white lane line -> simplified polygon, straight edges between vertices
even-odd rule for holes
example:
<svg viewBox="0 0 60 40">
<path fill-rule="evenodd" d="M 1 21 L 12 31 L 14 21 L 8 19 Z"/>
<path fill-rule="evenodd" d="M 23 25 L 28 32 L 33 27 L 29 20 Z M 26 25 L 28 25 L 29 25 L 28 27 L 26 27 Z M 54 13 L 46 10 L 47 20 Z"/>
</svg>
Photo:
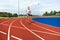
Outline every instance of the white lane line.
<svg viewBox="0 0 60 40">
<path fill-rule="evenodd" d="M 59 32 L 54 31 L 41 26 L 34 24 L 32 24 L 40 28 L 43 28 L 44 29 L 55 33 L 60 34 Z"/>
<path fill-rule="evenodd" d="M 60 36 L 59 34 L 52 33 L 48 32 L 41 31 L 39 30 L 40 31 L 31 29 L 32 31 L 44 33 L 53 35 Z M 16 28 L 26 30 L 25 28 L 21 27 L 13 26 Z"/>
<path fill-rule="evenodd" d="M 31 30 L 39 33 L 51 34 L 50 35 L 60 36 L 60 35 L 48 32 L 41 31 L 35 30 Z"/>
<path fill-rule="evenodd" d="M 38 30 L 40 31 L 36 30 L 30 29 L 33 31 L 40 33 L 50 34 L 51 35 L 60 36 L 59 34 L 58 34 L 47 32 L 42 31 Z M 16 28 L 26 30 L 26 29 L 22 27 L 18 27 L 14 26 Z"/>
<path fill-rule="evenodd" d="M 42 40 L 46 40 L 35 33 L 25 26 L 22 22 L 22 19 L 20 22 L 23 27 L 33 34 L 37 37 Z"/>
<path fill-rule="evenodd" d="M 7 24 L 3 24 L 1 25 L 10 26 Z M 17 26 L 13 26 L 11 27 L 20 28 Z M 26 29 L 21 27 L 20 27 L 22 29 Z"/>
<path fill-rule="evenodd" d="M 39 30 L 33 30 L 32 28 L 32 31 L 39 32 L 45 33 L 53 35 L 60 36 L 60 34 L 57 34 L 48 32 L 40 31 L 41 30 L 37 31 Z M 25 30 L 25 28 L 16 26 L 11 26 L 19 29 L 21 29 Z M 2 24 L 8 26 L 10 25 L 4 24 Z"/>
<path fill-rule="evenodd" d="M 5 21 L 0 23 L 1 24 L 2 24 L 9 21 L 9 19 Z"/>
<path fill-rule="evenodd" d="M 2 23 L 1 25 L 9 26 L 10 25 L 6 24 Z"/>
<path fill-rule="evenodd" d="M 60 36 L 60 34 L 58 34 L 47 32 L 42 31 L 38 30 L 40 31 L 36 30 L 31 29 L 31 30 L 36 32 L 40 32 L 53 35 Z M 25 28 L 16 26 L 11 26 L 19 29 L 21 29 L 25 30 Z M 9 26 L 10 25 L 4 24 L 1 25 Z"/>
<path fill-rule="evenodd" d="M 31 29 L 32 31 L 44 33 L 53 35 L 60 36 L 59 34 L 52 33 L 48 32 L 41 31 L 39 30 L 40 31 Z M 16 28 L 25 30 L 25 28 L 21 27 L 14 27 Z"/>
<path fill-rule="evenodd" d="M 11 37 L 18 40 L 23 40 L 13 35 L 11 35 Z M 2 31 L 0 31 L 0 33 L 5 34 L 3 35 L 7 35 L 8 34 Z"/>
<path fill-rule="evenodd" d="M 11 35 L 11 37 L 16 39 L 19 40 L 23 40 L 15 36 Z"/>
<path fill-rule="evenodd" d="M 9 26 L 8 31 L 8 33 L 7 40 L 10 40 L 10 30 L 12 26 L 12 25 L 17 19 L 13 21 L 12 21 Z"/>
<path fill-rule="evenodd" d="M 60 34 L 60 33 L 53 30 L 49 29 L 46 28 L 33 23 L 31 24 L 40 28 L 42 28 L 49 31 L 59 34 Z M 28 20 L 26 21 L 30 23 Z"/>
<path fill-rule="evenodd" d="M 0 31 L 0 33 L 1 33 L 5 35 L 8 34 L 2 31 Z"/>
</svg>

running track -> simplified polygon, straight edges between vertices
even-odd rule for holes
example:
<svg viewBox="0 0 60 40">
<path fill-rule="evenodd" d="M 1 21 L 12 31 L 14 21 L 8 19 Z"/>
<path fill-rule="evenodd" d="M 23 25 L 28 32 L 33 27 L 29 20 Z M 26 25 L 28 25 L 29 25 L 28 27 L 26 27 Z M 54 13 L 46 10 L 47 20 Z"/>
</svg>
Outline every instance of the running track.
<svg viewBox="0 0 60 40">
<path fill-rule="evenodd" d="M 60 40 L 60 28 L 58 28 L 44 24 L 33 21 L 30 17 L 28 21 L 26 18 L 12 18 L 10 19 L 4 20 L 0 20 L 0 40 Z"/>
</svg>

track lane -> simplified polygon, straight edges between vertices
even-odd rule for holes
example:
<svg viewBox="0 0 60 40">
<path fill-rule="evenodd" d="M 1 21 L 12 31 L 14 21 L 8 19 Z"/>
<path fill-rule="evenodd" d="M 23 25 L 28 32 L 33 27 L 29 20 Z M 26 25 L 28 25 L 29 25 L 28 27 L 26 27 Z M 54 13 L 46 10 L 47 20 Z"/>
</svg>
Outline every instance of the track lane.
<svg viewBox="0 0 60 40">
<path fill-rule="evenodd" d="M 30 17 L 29 22 L 34 22 L 32 24 L 39 27 L 40 28 L 44 28 L 46 30 L 53 31 L 51 32 L 59 33 L 60 35 L 60 30 L 59 32 L 60 28 L 58 28 L 51 26 L 44 24 L 33 21 Z"/>
<path fill-rule="evenodd" d="M 20 22 L 20 19 L 17 19 L 18 20 L 14 22 L 11 29 L 11 34 L 10 35 L 14 35 L 14 36 L 23 39 L 23 40 L 28 40 L 29 39 L 29 40 L 41 40 L 38 37 L 35 37 L 36 36 L 31 33 L 23 27 Z M 50 35 L 50 34 L 43 33 L 45 31 L 41 32 L 42 30 L 38 30 L 36 31 L 35 30 L 31 28 L 31 30 L 40 36 L 42 36 L 44 39 L 49 40 L 50 38 L 54 38 L 50 40 L 57 40 L 60 39 L 60 37 L 55 35 Z M 29 23 L 25 21 L 25 22 L 23 22 L 23 24 L 27 23 L 27 26 L 26 27 L 29 26 L 29 27 L 32 27 L 33 25 L 30 26 L 28 25 Z M 11 40 L 17 40 L 17 39 L 13 38 L 10 36 L 11 37 Z M 10 25 L 6 23 L 7 25 L 6 26 L 9 27 L 7 25 Z M 5 35 L 1 35 L 1 37 Z M 38 31 L 40 31 L 39 33 Z M 55 37 L 56 39 L 54 39 Z M 31 36 L 33 36 L 31 37 Z M 51 37 L 49 38 L 49 37 Z M 30 22 L 31 22 L 31 21 Z M 5 24 L 5 23 L 4 23 Z M 4 26 L 3 26 L 4 27 Z M 7 28 L 8 29 L 8 28 Z M 17 29 L 18 28 L 18 29 Z M 30 28 L 29 28 L 30 29 Z M 44 34 L 45 34 L 45 35 Z M 7 35 L 6 35 L 7 36 Z M 44 36 L 43 36 L 44 35 Z M 57 37 L 57 38 L 56 37 Z M 47 39 L 46 38 L 47 38 Z"/>
<path fill-rule="evenodd" d="M 0 40 L 7 40 L 7 35 L 6 35 L 2 33 L 0 33 Z"/>
<path fill-rule="evenodd" d="M 5 26 L 0 24 L 0 31 L 6 32 L 8 34 L 8 30 L 9 26 Z M 3 24 L 7 24 L 8 25 L 14 20 L 16 19 L 12 19 L 4 22 L 3 23 Z M 5 36 L 7 38 L 8 35 Z M 9 21 L 9 22 L 8 23 L 8 21 Z"/>
<path fill-rule="evenodd" d="M 20 22 L 20 19 L 18 19 L 18 20 L 14 22 L 12 26 L 16 26 L 16 27 L 13 27 L 11 28 L 11 35 L 14 35 L 24 40 L 28 40 L 29 39 L 29 40 L 41 40 L 38 38 L 30 32 L 28 30 L 25 29 L 25 30 L 24 29 L 21 29 L 22 26 L 24 28 L 21 24 Z M 18 28 L 18 27 L 20 27 Z M 17 28 L 16 27 L 17 27 Z M 17 28 L 18 28 L 18 29 Z M 20 28 L 20 29 L 19 29 Z"/>
<path fill-rule="evenodd" d="M 6 40 L 7 40 L 7 33 L 3 32 L 4 31 L 0 31 L 0 36 L 1 40 L 4 40 L 2 39 Z M 23 40 L 13 35 L 11 35 L 11 40 Z M 3 35 L 2 36 L 2 34 L 3 34 Z M 2 38 L 2 37 L 3 37 L 4 38 Z"/>
<path fill-rule="evenodd" d="M 10 35 L 11 37 L 10 32 L 11 28 L 13 24 L 17 19 L 13 20 L 10 24 L 8 29 L 8 33 L 7 40 L 10 40 Z"/>
<path fill-rule="evenodd" d="M 53 35 L 60 36 L 59 34 L 56 34 L 48 32 L 41 31 L 39 30 L 40 31 L 31 29 L 32 31 L 39 32 L 45 33 Z M 16 28 L 19 29 L 27 30 L 23 27 L 15 26 L 11 26 Z M 1 25 L 8 26 L 10 25 L 4 24 Z M 6 27 L 5 26 L 5 28 L 6 28 Z"/>
<path fill-rule="evenodd" d="M 3 25 L 2 24 L 2 23 L 5 24 L 9 25 L 13 20 L 14 20 L 16 19 L 11 19 L 7 21 L 1 23 L 0 26 L 0 31 L 3 31 L 7 33 L 9 26 Z M 9 21 L 9 22 L 8 23 L 8 21 Z"/>
<path fill-rule="evenodd" d="M 41 32 L 35 32 L 36 34 L 41 35 L 41 37 L 42 37 L 47 40 L 49 39 L 50 40 L 51 39 L 51 40 L 57 40 L 57 39 L 60 39 L 60 37 L 59 36 L 55 36 L 55 35 L 54 36 L 49 34 L 48 36 L 47 34 L 44 33 L 41 33 Z M 30 28 L 32 29 L 31 27 L 33 27 L 33 25 L 32 26 L 28 23 L 28 25 L 26 25 L 27 24 L 26 21 L 22 23 L 27 27 L 28 26 L 28 27 L 30 29 Z M 45 37 L 47 35 L 47 37 Z M 54 39 L 55 37 L 56 39 Z M 24 20 L 24 19 L 23 19 Z M 36 27 L 35 27 L 36 28 Z M 34 32 L 34 31 L 33 31 Z M 53 37 L 52 36 L 53 36 Z M 50 37 L 50 38 L 49 38 Z"/>
<path fill-rule="evenodd" d="M 22 20 L 26 20 L 22 22 L 24 22 L 24 25 L 29 26 L 29 28 L 36 30 L 39 30 L 47 32 L 55 33 L 55 32 L 46 28 L 45 29 L 43 25 L 43 27 L 41 26 L 35 25 L 37 24 L 32 24 L 32 23 L 25 19 Z M 31 28 L 31 26 L 32 26 L 32 27 Z M 56 34 L 57 34 L 57 33 L 56 32 Z M 58 32 L 58 34 L 59 34 L 59 33 Z"/>
<path fill-rule="evenodd" d="M 4 23 L 12 19 L 13 18 L 7 18 L 9 19 L 4 19 L 0 20 L 1 21 L 0 24 L 3 23 Z"/>
</svg>

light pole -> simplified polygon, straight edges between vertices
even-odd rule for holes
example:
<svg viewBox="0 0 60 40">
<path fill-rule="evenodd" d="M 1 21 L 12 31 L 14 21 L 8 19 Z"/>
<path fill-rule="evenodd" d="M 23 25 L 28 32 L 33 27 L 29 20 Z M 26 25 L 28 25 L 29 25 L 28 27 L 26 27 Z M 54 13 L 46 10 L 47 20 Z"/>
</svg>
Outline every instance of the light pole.
<svg viewBox="0 0 60 40">
<path fill-rule="evenodd" d="M 19 9 L 19 0 L 18 1 L 18 18 L 19 16 L 19 12 L 20 14 Z"/>
</svg>

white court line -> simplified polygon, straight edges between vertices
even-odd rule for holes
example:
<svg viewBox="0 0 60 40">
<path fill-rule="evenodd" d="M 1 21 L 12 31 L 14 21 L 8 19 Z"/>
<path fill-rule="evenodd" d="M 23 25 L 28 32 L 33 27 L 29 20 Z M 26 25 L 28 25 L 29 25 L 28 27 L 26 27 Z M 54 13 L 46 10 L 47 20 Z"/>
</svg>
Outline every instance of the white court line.
<svg viewBox="0 0 60 40">
<path fill-rule="evenodd" d="M 13 35 L 11 35 L 11 37 L 18 40 L 23 40 Z M 3 35 L 7 35 L 8 34 L 2 31 L 0 31 L 0 33 L 5 34 Z"/>
<path fill-rule="evenodd" d="M 60 33 L 53 30 L 49 29 L 46 28 L 33 23 L 32 22 L 33 25 L 39 27 L 39 28 L 43 28 L 44 29 L 55 33 L 60 34 Z M 30 23 L 28 20 L 26 21 Z"/>
<path fill-rule="evenodd" d="M 53 35 L 60 36 L 60 34 L 58 34 L 47 32 L 42 31 L 38 30 L 40 31 L 31 29 L 32 31 L 44 33 Z M 19 29 L 21 29 L 25 30 L 25 28 L 16 26 L 11 26 Z M 10 25 L 4 24 L 2 24 L 8 26 Z"/>
<path fill-rule="evenodd" d="M 42 40 L 46 40 L 35 33 L 25 26 L 22 22 L 22 19 L 20 22 L 23 27 L 33 34 L 37 37 Z"/>
<path fill-rule="evenodd" d="M 7 40 L 10 40 L 10 30 L 12 26 L 12 24 L 18 19 L 15 19 L 15 20 L 11 22 L 8 29 L 8 33 Z"/>
</svg>

